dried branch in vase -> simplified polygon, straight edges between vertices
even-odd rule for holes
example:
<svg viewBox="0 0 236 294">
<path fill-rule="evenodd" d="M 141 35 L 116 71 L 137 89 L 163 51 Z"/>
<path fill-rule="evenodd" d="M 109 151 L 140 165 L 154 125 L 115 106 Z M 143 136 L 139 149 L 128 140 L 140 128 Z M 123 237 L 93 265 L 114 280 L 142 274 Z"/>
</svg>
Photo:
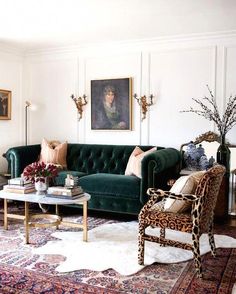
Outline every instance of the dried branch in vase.
<svg viewBox="0 0 236 294">
<path fill-rule="evenodd" d="M 204 103 L 199 99 L 192 98 L 192 100 L 196 102 L 200 107 L 200 110 L 193 109 L 191 106 L 189 110 L 184 110 L 179 112 L 191 112 L 203 117 L 208 120 L 211 121 L 215 122 L 216 125 L 219 132 L 220 132 L 221 136 L 226 134 L 236 123 L 236 96 L 233 97 L 232 95 L 229 97 L 224 114 L 221 116 L 219 112 L 219 110 L 214 97 L 208 85 L 207 86 L 208 90 L 210 94 L 210 97 L 207 97 L 201 98 L 208 103 Z"/>
</svg>

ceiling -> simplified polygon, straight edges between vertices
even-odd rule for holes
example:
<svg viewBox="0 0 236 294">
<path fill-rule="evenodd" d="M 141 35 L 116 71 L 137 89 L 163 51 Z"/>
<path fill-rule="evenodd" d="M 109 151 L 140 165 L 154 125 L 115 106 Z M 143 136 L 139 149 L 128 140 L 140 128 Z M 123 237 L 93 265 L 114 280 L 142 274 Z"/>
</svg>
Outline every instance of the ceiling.
<svg viewBox="0 0 236 294">
<path fill-rule="evenodd" d="M 0 46 L 7 46 L 27 51 L 48 48 L 54 48 L 60 46 L 84 46 L 96 43 L 115 42 L 156 38 L 190 34 L 199 34 L 213 32 L 236 31 L 236 0 L 0 0 L 0 9 L 1 13 L 0 22 Z"/>
</svg>

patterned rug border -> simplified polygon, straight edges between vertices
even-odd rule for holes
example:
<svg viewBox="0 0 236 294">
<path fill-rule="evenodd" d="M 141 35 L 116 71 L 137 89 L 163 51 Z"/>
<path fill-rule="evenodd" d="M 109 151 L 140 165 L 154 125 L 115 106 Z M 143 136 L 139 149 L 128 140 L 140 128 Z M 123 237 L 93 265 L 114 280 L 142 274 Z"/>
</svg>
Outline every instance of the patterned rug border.
<svg viewBox="0 0 236 294">
<path fill-rule="evenodd" d="M 62 258 L 58 256 L 53 256 L 42 259 L 28 257 L 25 253 L 24 239 L 22 236 L 24 229 L 22 222 L 15 222 L 9 221 L 9 231 L 2 231 L 3 238 L 0 237 L 0 293 L 28 294 L 29 293 L 35 294 L 44 293 L 47 288 L 47 293 L 80 293 L 113 294 L 124 293 L 147 294 L 152 293 L 185 294 L 192 293 L 203 294 L 207 293 L 214 294 L 231 294 L 234 283 L 236 283 L 236 249 L 220 248 L 217 249 L 217 256 L 215 260 L 209 253 L 202 257 L 203 265 L 203 280 L 197 278 L 193 261 L 169 265 L 163 264 L 153 264 L 140 272 L 132 276 L 125 277 L 118 274 L 113 270 L 109 270 L 102 272 L 95 272 L 84 270 L 73 272 L 69 274 L 59 274 L 55 272 L 55 268 Z M 32 229 L 30 237 L 33 246 L 40 246 L 52 238 L 51 234 L 55 230 L 45 230 L 40 236 L 36 229 Z M 216 225 L 214 231 L 218 234 L 224 234 L 236 238 L 236 232 L 235 227 Z M 104 219 L 100 217 L 95 217 L 89 216 L 89 229 L 107 222 L 111 223 L 119 221 L 116 219 Z M 22 248 L 21 252 L 22 256 L 18 256 L 14 253 L 9 255 L 4 252 L 4 248 L 12 244 L 14 244 L 13 248 Z M 0 219 L 0 231 L 2 228 L 2 222 Z M 23 262 L 26 258 L 26 262 L 21 263 L 21 257 Z M 77 217 L 82 218 L 78 214 Z M 21 235 L 19 239 L 19 231 Z M 2 218 L 2 212 L 0 218 Z"/>
<path fill-rule="evenodd" d="M 13 290 L 17 293 L 21 294 L 26 293 L 76 293 L 75 291 L 79 291 L 78 293 L 88 293 L 107 294 L 107 293 L 114 294 L 121 293 L 120 291 L 118 292 L 112 289 L 105 289 L 101 287 L 80 282 L 78 283 L 71 281 L 66 277 L 62 275 L 58 275 L 52 276 L 37 272 L 33 270 L 28 270 L 16 267 L 17 266 L 1 264 L 0 262 L 0 268 L 1 274 L 0 279 L 0 290 Z M 38 281 L 36 285 L 34 285 L 34 281 Z M 10 291 L 5 293 L 11 293 Z M 4 276 L 2 273 L 4 271 Z M 27 291 L 25 290 L 27 286 Z"/>
<path fill-rule="evenodd" d="M 236 249 L 227 248 L 221 249 L 217 249 L 217 255 L 215 259 L 208 253 L 202 256 L 203 271 L 203 276 L 202 280 L 197 278 L 194 263 L 193 261 L 188 263 L 181 275 L 177 281 L 169 294 L 194 293 L 204 294 L 205 293 L 231 293 L 235 282 L 236 282 Z M 218 267 L 219 259 L 227 259 L 226 264 L 226 268 Z M 213 271 L 214 267 L 217 267 L 217 271 Z M 219 277 L 222 277 L 220 281 L 219 282 Z M 202 283 L 205 287 L 204 289 Z"/>
</svg>

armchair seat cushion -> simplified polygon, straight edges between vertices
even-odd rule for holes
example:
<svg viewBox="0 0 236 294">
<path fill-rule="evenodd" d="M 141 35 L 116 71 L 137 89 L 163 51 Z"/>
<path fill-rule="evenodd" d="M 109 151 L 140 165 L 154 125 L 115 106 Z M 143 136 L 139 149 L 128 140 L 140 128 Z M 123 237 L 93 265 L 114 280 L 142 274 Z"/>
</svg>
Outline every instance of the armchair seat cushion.
<svg viewBox="0 0 236 294">
<path fill-rule="evenodd" d="M 115 174 L 98 173 L 96 174 L 89 175 L 82 177 L 79 181 L 79 183 L 86 192 L 91 193 L 99 194 L 102 196 L 108 196 L 115 197 L 139 199 L 140 195 L 140 179 L 136 177 L 132 176 L 127 176 Z"/>
<path fill-rule="evenodd" d="M 173 230 L 177 230 L 179 231 L 191 233 L 192 231 L 192 223 L 191 214 L 189 213 L 173 213 L 161 211 L 162 210 L 158 211 L 158 207 L 156 206 L 151 208 L 142 215 L 142 218 L 141 223 L 155 227 L 166 228 Z"/>
</svg>

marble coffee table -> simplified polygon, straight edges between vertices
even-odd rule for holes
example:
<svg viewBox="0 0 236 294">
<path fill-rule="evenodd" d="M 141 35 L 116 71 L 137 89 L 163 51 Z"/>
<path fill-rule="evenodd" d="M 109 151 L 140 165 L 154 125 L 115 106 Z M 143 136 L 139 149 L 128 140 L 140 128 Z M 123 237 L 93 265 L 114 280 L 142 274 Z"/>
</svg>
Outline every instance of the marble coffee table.
<svg viewBox="0 0 236 294">
<path fill-rule="evenodd" d="M 91 197 L 88 193 L 84 193 L 82 197 L 72 200 L 68 199 L 63 199 L 48 197 L 45 195 L 38 195 L 34 193 L 24 194 L 8 192 L 1 190 L 0 193 L 0 198 L 4 199 L 4 229 L 8 229 L 8 218 L 23 220 L 25 225 L 25 238 L 26 244 L 29 244 L 29 235 L 30 227 L 44 227 L 64 225 L 83 229 L 83 241 L 87 241 L 88 237 L 87 222 L 87 203 Z M 74 204 L 83 206 L 83 221 L 79 224 L 74 222 L 64 221 L 60 215 L 59 217 L 59 205 L 72 205 Z M 55 214 L 36 214 L 30 215 L 29 210 L 29 203 L 38 203 L 50 205 L 56 205 Z M 12 214 L 8 213 L 8 200 L 21 201 L 25 202 L 25 208 L 24 215 Z M 47 222 L 37 222 L 38 219 L 42 219 Z"/>
</svg>

